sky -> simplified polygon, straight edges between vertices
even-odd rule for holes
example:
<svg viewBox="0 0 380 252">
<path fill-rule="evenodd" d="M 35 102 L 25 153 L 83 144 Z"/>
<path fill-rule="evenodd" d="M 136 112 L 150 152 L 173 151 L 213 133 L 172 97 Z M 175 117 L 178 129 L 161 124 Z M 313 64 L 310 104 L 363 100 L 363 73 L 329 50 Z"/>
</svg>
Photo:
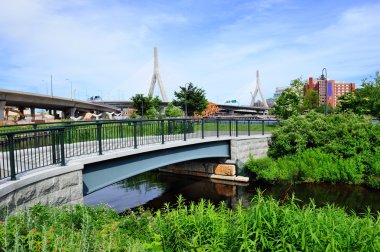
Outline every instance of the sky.
<svg viewBox="0 0 380 252">
<path fill-rule="evenodd" d="M 354 82 L 360 85 L 362 79 L 370 76 L 380 69 L 380 1 L 358 0 L 258 0 L 254 1 L 234 0 L 176 0 L 170 1 L 146 0 L 0 0 L 0 89 L 6 89 L 46 94 L 51 94 L 51 75 L 54 96 L 71 97 L 81 99 L 100 94 L 104 100 L 127 99 L 138 93 L 148 94 L 153 71 L 153 48 L 158 46 L 159 70 L 169 98 L 174 99 L 174 92 L 189 82 L 205 90 L 208 100 L 223 103 L 227 100 L 236 99 L 241 105 L 249 104 L 256 84 L 256 70 L 260 71 L 261 88 L 266 98 L 272 97 L 276 87 L 285 87 L 295 78 L 320 77 L 323 68 L 327 68 L 328 78 L 339 81 Z M 154 93 L 159 95 L 158 84 Z"/>
</svg>

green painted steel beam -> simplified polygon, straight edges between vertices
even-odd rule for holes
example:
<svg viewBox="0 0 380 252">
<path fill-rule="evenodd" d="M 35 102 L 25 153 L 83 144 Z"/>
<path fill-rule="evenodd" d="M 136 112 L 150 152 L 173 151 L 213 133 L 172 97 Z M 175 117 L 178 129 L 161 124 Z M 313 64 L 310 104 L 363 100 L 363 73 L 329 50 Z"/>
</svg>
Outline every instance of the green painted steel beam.
<svg viewBox="0 0 380 252">
<path fill-rule="evenodd" d="M 230 158 L 230 145 L 229 141 L 219 141 L 217 142 L 210 142 L 184 146 L 147 152 L 139 154 L 131 155 L 126 157 L 85 165 L 83 172 L 84 196 L 117 182 L 130 177 L 168 165 L 186 161 L 207 158 Z"/>
</svg>

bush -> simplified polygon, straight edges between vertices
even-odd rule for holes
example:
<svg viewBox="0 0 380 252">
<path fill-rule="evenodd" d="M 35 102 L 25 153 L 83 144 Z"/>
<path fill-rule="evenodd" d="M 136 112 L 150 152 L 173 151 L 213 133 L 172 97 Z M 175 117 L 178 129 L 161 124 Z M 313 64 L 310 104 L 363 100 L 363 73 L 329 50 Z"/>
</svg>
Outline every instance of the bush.
<svg viewBox="0 0 380 252">
<path fill-rule="evenodd" d="M 285 121 L 282 121 L 279 127 L 273 131 L 271 144 L 268 153 L 269 156 L 276 159 L 286 155 L 293 154 L 304 151 L 310 148 L 321 148 L 324 152 L 333 154 L 337 156 L 346 158 L 355 156 L 367 150 L 371 150 L 373 145 L 380 146 L 380 127 L 377 125 L 373 125 L 371 121 L 355 114 L 341 114 L 325 116 L 314 112 L 312 112 L 304 116 L 294 116 Z"/>
</svg>

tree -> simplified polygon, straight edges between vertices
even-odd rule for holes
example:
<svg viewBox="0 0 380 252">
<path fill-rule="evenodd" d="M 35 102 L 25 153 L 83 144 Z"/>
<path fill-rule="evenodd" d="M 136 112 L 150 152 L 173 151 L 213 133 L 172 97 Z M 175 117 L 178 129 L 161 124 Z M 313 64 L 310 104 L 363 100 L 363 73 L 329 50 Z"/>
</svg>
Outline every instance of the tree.
<svg viewBox="0 0 380 252">
<path fill-rule="evenodd" d="M 152 108 L 153 108 L 157 111 L 160 111 L 162 102 L 157 95 L 154 99 L 150 96 L 147 97 L 142 94 L 137 94 L 131 98 L 133 104 L 132 105 L 135 110 L 136 108 L 136 113 L 141 116 L 142 116 L 146 115 L 147 111 Z"/>
<path fill-rule="evenodd" d="M 374 77 L 370 76 L 373 79 L 368 79 L 366 78 L 362 80 L 362 88 L 357 89 L 352 92 L 347 93 L 340 97 L 339 98 L 341 101 L 338 106 L 338 111 L 351 111 L 358 114 L 366 114 L 371 115 L 376 117 L 380 117 L 380 75 L 377 70 Z"/>
<path fill-rule="evenodd" d="M 291 116 L 300 114 L 300 102 L 301 98 L 299 96 L 296 92 L 296 91 L 291 88 L 286 88 L 281 94 L 276 101 L 276 102 L 273 107 L 271 112 L 279 117 L 283 119 L 287 119 Z"/>
<path fill-rule="evenodd" d="M 149 119 L 155 119 L 159 117 L 159 113 L 154 107 L 150 107 L 146 112 L 146 114 L 144 114 L 145 117 Z"/>
<path fill-rule="evenodd" d="M 203 114 L 199 115 L 196 113 L 195 112 L 195 117 L 208 117 L 213 116 L 221 110 L 215 103 L 209 102 L 208 103 L 208 104 L 206 108 L 202 113 Z"/>
<path fill-rule="evenodd" d="M 178 92 L 174 92 L 174 94 L 177 99 L 173 100 L 173 104 L 176 106 L 182 107 L 184 111 L 185 109 L 185 104 L 187 104 L 187 115 L 193 115 L 195 111 L 198 114 L 200 114 L 206 109 L 208 102 L 205 96 L 205 91 L 202 89 L 195 87 L 192 82 L 188 83 L 184 86 L 180 86 L 180 91 Z"/>
<path fill-rule="evenodd" d="M 182 109 L 173 105 L 173 103 L 169 103 L 165 110 L 165 116 L 168 117 L 174 118 L 179 117 L 185 116 L 184 115 L 184 113 Z"/>
<path fill-rule="evenodd" d="M 303 97 L 304 93 L 303 95 L 304 89 L 304 85 L 306 84 L 306 80 L 302 80 L 302 76 L 299 76 L 301 77 L 295 79 L 291 81 L 290 86 L 295 92 L 299 97 Z"/>
<path fill-rule="evenodd" d="M 302 110 L 305 111 L 305 110 L 308 111 L 317 109 L 319 105 L 319 96 L 317 91 L 315 90 L 309 89 L 308 91 L 307 89 L 305 96 L 303 97 L 303 101 Z"/>
</svg>

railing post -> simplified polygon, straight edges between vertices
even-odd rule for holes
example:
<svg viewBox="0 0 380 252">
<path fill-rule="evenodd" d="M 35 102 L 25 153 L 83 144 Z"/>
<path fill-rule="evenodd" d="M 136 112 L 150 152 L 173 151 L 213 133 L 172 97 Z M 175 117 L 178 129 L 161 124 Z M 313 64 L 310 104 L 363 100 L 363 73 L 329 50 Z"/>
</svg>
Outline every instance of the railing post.
<svg viewBox="0 0 380 252">
<path fill-rule="evenodd" d="M 141 120 L 139 125 L 140 125 L 139 129 L 140 127 L 140 137 L 143 137 L 143 123 Z"/>
<path fill-rule="evenodd" d="M 249 118 L 248 120 L 248 136 L 250 136 L 250 124 L 251 120 Z"/>
<path fill-rule="evenodd" d="M 133 130 L 134 144 L 134 148 L 137 149 L 137 123 L 135 120 L 133 123 Z"/>
<path fill-rule="evenodd" d="M 97 133 L 98 147 L 99 155 L 102 155 L 102 124 L 99 122 L 97 122 Z"/>
<path fill-rule="evenodd" d="M 52 146 L 52 158 L 53 164 L 56 164 L 57 163 L 56 152 L 56 134 L 55 130 L 51 130 Z"/>
<path fill-rule="evenodd" d="M 186 141 L 186 133 L 187 129 L 185 128 L 186 126 L 186 120 L 187 119 L 183 120 L 183 125 L 182 126 L 184 134 L 184 141 Z"/>
<path fill-rule="evenodd" d="M 14 135 L 12 134 L 10 135 L 8 135 L 8 139 L 9 153 L 10 162 L 11 176 L 11 180 L 16 180 L 15 160 L 14 153 Z"/>
<path fill-rule="evenodd" d="M 217 125 L 217 136 L 219 139 L 219 118 L 216 119 Z"/>
<path fill-rule="evenodd" d="M 202 139 L 204 139 L 204 118 L 202 118 L 201 121 L 201 127 L 202 135 Z"/>
<path fill-rule="evenodd" d="M 119 128 L 119 132 L 120 138 L 123 138 L 123 126 L 121 121 L 119 124 L 120 125 Z"/>
<path fill-rule="evenodd" d="M 264 135 L 264 120 L 262 120 L 262 135 Z"/>
<path fill-rule="evenodd" d="M 67 127 L 69 131 L 68 134 L 68 143 L 71 144 L 72 142 L 72 129 L 71 122 L 67 122 L 68 126 L 69 127 Z"/>
<path fill-rule="evenodd" d="M 232 121 L 233 120 L 229 119 L 229 135 L 232 136 Z"/>
<path fill-rule="evenodd" d="M 237 138 L 239 134 L 238 131 L 238 120 L 235 120 L 235 125 L 236 129 L 235 127 L 236 136 Z"/>
<path fill-rule="evenodd" d="M 61 166 L 65 166 L 65 157 L 64 136 L 64 130 L 65 128 L 59 130 L 60 141 L 60 145 L 61 159 Z"/>
<path fill-rule="evenodd" d="M 37 148 L 38 148 L 39 145 L 38 140 L 38 136 L 37 132 L 34 132 L 34 147 Z M 34 130 L 36 130 L 38 125 L 36 124 L 34 124 L 33 127 Z"/>
<path fill-rule="evenodd" d="M 165 140 L 164 133 L 164 126 L 165 128 L 164 120 L 161 120 L 161 137 L 162 143 L 163 145 Z"/>
</svg>

